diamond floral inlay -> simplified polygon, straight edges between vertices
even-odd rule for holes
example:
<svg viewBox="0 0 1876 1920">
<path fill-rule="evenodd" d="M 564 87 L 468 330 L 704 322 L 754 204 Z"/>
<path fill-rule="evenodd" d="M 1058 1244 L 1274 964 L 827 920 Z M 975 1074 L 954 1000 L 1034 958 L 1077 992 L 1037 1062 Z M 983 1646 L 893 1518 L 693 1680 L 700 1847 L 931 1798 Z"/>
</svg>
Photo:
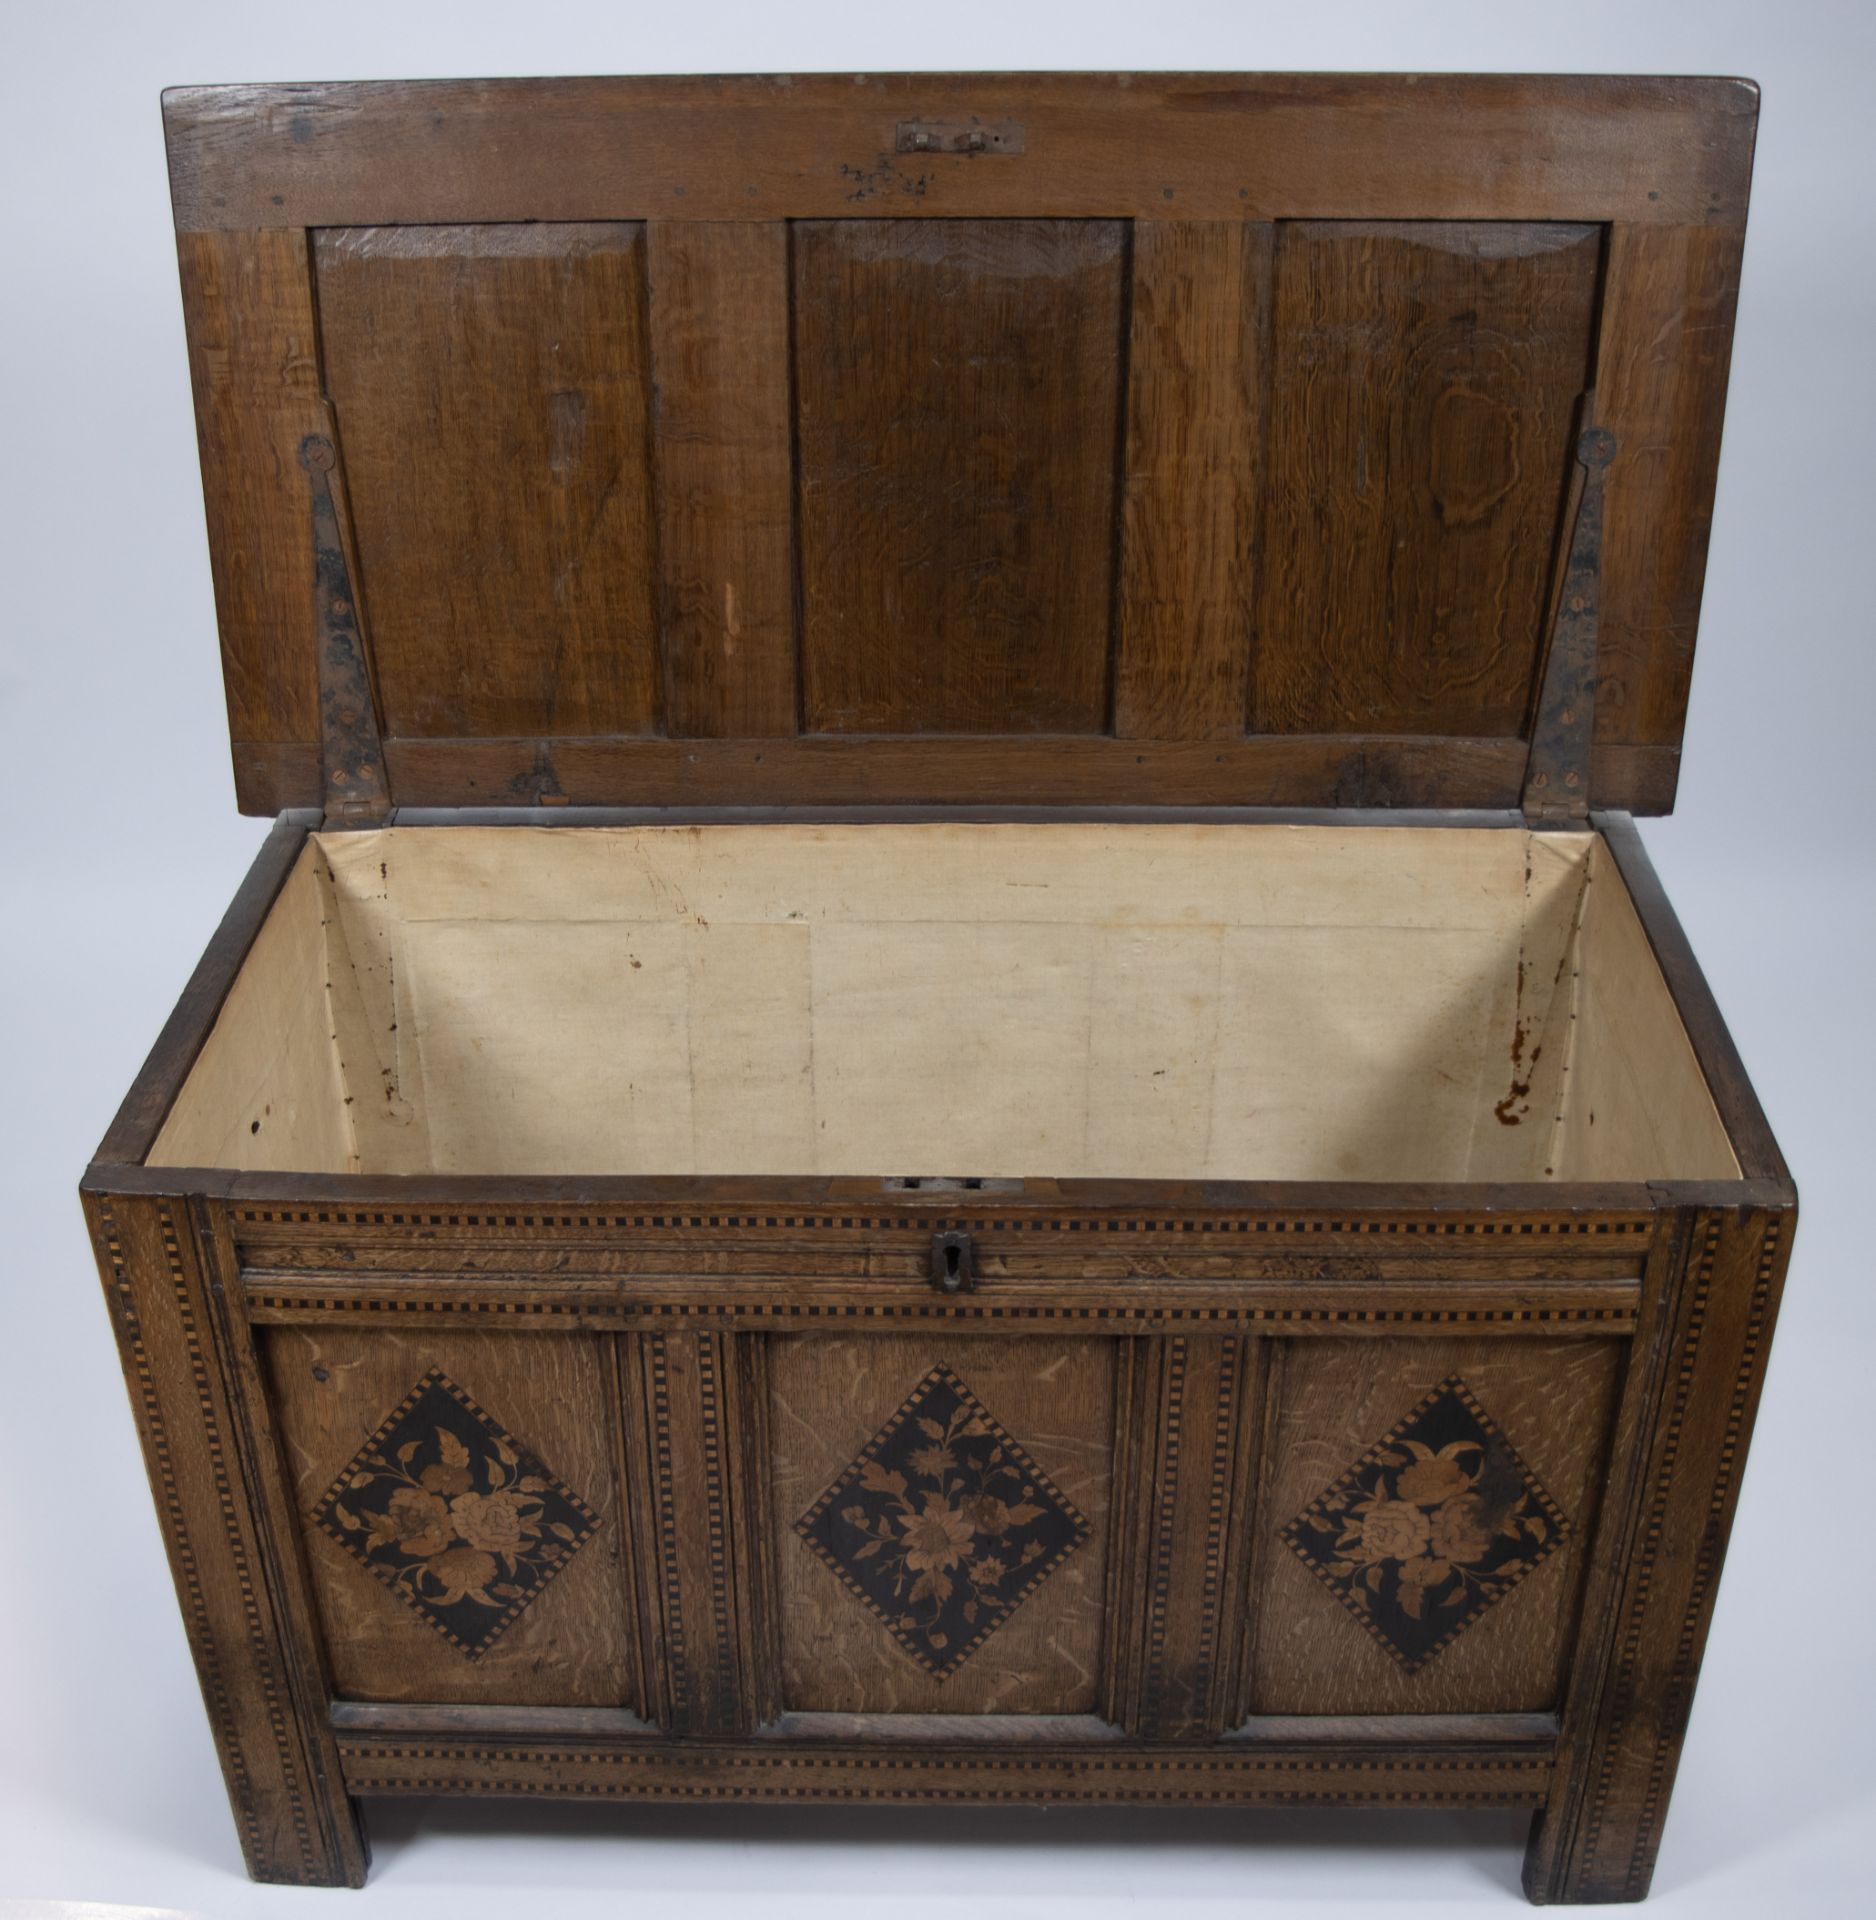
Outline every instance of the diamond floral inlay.
<svg viewBox="0 0 1876 1920">
<path fill-rule="evenodd" d="M 908 1654 L 941 1680 L 956 1670 L 1091 1534 L 1085 1518 L 956 1375 L 940 1365 L 932 1369 L 864 1450 L 795 1525 L 807 1544 L 878 1617 Z"/>
<path fill-rule="evenodd" d="M 1424 1665 L 1532 1571 L 1570 1533 L 1570 1523 L 1467 1387 L 1457 1375 L 1442 1382 L 1283 1530 L 1283 1540 L 1409 1673 Z"/>
<path fill-rule="evenodd" d="M 591 1508 L 438 1369 L 419 1381 L 334 1482 L 312 1512 L 314 1522 L 470 1659 L 478 1658 L 564 1568 L 600 1524 Z"/>
</svg>

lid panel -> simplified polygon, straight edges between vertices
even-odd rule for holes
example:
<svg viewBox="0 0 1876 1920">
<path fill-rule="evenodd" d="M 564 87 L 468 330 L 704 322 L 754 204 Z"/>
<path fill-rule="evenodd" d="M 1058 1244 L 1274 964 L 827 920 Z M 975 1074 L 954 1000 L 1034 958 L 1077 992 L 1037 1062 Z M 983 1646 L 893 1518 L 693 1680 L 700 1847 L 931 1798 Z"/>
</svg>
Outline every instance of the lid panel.
<svg viewBox="0 0 1876 1920">
<path fill-rule="evenodd" d="M 652 351 L 657 377 L 655 437 L 659 503 L 658 542 L 667 729 L 675 737 L 736 738 L 794 735 L 798 725 L 792 396 L 786 373 L 790 358 L 789 228 L 785 222 L 655 222 L 649 228 Z"/>
<path fill-rule="evenodd" d="M 1475 806 L 1518 804 L 1571 504 L 1575 432 L 1589 401 L 1618 444 L 1605 484 L 1593 804 L 1655 812 L 1672 803 L 1717 460 L 1755 96 L 1730 81 L 947 78 L 882 81 L 639 81 L 191 91 L 168 102 L 187 310 L 240 799 L 253 812 L 322 800 L 307 434 L 325 433 L 393 799 L 398 805 L 1039 802 Z M 909 157 L 906 127 L 968 140 L 976 99 L 1000 146 Z"/>
<path fill-rule="evenodd" d="M 293 231 L 182 233 L 179 250 L 204 487 L 209 556 L 214 580 L 229 722 L 239 769 L 247 747 L 295 746 L 318 741 L 317 681 L 312 654 L 313 558 L 306 479 L 297 455 L 303 438 L 326 430 L 306 235 Z M 280 769 L 293 763 L 263 753 L 255 759 L 263 787 L 256 806 L 243 794 L 243 810 L 272 812 L 279 805 L 315 803 L 317 787 L 286 787 L 307 797 L 274 803 L 263 760 Z"/>
<path fill-rule="evenodd" d="M 1618 452 L 1605 480 L 1605 537 L 1596 722 L 1598 742 L 1679 742 L 1685 719 L 1708 550 L 1744 236 L 1740 226 L 1644 227 L 1617 224 L 1609 230 L 1598 378 L 1598 413 L 1617 438 Z"/>
<path fill-rule="evenodd" d="M 1276 250 L 1270 420 L 1252 716 L 1253 731 L 1518 736 L 1525 731 L 1548 612 L 1547 588 L 1568 494 L 1579 403 L 1590 384 L 1602 230 L 1581 224 L 1312 222 L 1281 225 Z"/>
<path fill-rule="evenodd" d="M 1267 415 L 1270 292 L 1276 227 L 1270 222 L 1133 222 L 1122 547 L 1114 613 L 1114 732 L 1122 739 L 1234 740 L 1244 735 L 1255 554 L 1246 530 L 1257 526 Z"/>
<path fill-rule="evenodd" d="M 650 364 L 646 328 L 643 224 L 325 229 L 315 237 L 314 268 L 326 391 L 334 408 L 384 733 L 424 737 L 645 733 L 659 724 L 653 514 L 648 457 Z"/>
<path fill-rule="evenodd" d="M 1108 221 L 848 221 L 799 223 L 793 240 L 805 729 L 847 733 L 1097 733 L 1105 730 L 1127 271 L 1125 223 Z"/>
</svg>

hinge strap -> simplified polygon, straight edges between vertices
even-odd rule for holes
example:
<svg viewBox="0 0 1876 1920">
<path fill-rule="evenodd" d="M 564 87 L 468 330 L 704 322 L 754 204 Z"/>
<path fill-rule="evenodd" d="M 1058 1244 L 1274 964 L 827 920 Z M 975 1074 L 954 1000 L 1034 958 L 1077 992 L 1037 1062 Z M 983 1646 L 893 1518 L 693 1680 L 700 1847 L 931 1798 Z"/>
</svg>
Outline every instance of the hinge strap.
<svg viewBox="0 0 1876 1920">
<path fill-rule="evenodd" d="M 1590 761 L 1594 732 L 1603 515 L 1603 474 L 1617 451 L 1614 436 L 1602 427 L 1588 427 L 1578 438 L 1575 456 L 1582 470 L 1581 488 L 1534 721 L 1522 802 L 1526 818 L 1543 821 L 1586 819 L 1590 805 Z"/>
<path fill-rule="evenodd" d="M 313 433 L 302 440 L 298 455 L 310 481 L 315 582 L 314 592 L 325 813 L 328 818 L 364 822 L 384 820 L 390 813 L 391 801 L 362 630 L 335 497 L 336 452 L 331 438 Z"/>
</svg>

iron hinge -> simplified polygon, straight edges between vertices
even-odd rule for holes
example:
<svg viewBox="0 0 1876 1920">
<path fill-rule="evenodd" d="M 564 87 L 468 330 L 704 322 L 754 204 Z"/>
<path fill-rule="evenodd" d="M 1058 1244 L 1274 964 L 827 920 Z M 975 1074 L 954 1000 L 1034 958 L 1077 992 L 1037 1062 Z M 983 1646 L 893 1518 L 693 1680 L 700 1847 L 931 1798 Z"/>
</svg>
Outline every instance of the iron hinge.
<svg viewBox="0 0 1876 1920">
<path fill-rule="evenodd" d="M 325 817 L 338 824 L 369 825 L 384 821 L 392 809 L 364 633 L 340 501 L 337 452 L 332 437 L 311 433 L 300 442 L 299 457 L 309 481 L 314 567 L 314 605 Z"/>
<path fill-rule="evenodd" d="M 1533 726 L 1522 799 L 1523 814 L 1534 825 L 1573 823 L 1586 819 L 1590 809 L 1590 761 L 1594 737 L 1603 517 L 1603 477 L 1616 452 L 1616 438 L 1605 428 L 1589 425 L 1579 435 L 1575 452 L 1580 474 L 1575 489 L 1576 505 L 1563 577 L 1557 596 Z"/>
</svg>

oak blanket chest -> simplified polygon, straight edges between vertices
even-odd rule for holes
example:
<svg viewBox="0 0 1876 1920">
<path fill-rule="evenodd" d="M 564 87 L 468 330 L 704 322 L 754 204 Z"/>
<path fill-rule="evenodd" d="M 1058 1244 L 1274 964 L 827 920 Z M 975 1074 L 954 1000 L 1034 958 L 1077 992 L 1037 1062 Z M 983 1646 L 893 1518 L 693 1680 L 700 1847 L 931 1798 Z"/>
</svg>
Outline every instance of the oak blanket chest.
<svg viewBox="0 0 1876 1920">
<path fill-rule="evenodd" d="M 84 1198 L 190 1639 L 250 1872 L 271 1881 L 360 1885 L 368 1860 L 357 1800 L 379 1794 L 1530 1807 L 1533 1900 L 1632 1900 L 1648 1890 L 1795 1221 L 1792 1183 L 1630 819 L 1672 805 L 1717 461 L 1757 98 L 1734 80 L 1149 76 L 514 81 L 182 89 L 164 101 L 237 792 L 277 825 L 84 1180 Z"/>
</svg>

